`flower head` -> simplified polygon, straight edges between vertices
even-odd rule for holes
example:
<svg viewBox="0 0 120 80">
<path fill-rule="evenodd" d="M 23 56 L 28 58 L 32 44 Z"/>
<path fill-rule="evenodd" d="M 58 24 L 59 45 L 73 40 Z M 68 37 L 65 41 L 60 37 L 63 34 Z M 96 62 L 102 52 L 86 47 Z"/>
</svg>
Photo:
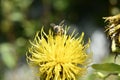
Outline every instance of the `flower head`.
<svg viewBox="0 0 120 80">
<path fill-rule="evenodd" d="M 108 24 L 106 28 L 106 30 L 108 33 L 108 34 L 111 38 L 112 39 L 119 36 L 120 32 L 120 14 L 117 15 L 108 17 L 104 17 L 106 23 L 107 21 L 108 23 Z"/>
<path fill-rule="evenodd" d="M 112 41 L 112 47 L 111 45 L 112 52 L 116 52 L 119 53 L 120 51 L 120 14 L 117 15 L 103 18 L 106 19 L 104 20 L 108 22 L 108 24 L 106 28 L 106 30 L 108 34 L 109 38 L 110 37 Z"/>
<path fill-rule="evenodd" d="M 29 51 L 30 55 L 27 55 L 28 64 L 29 63 L 33 65 L 33 66 L 37 66 L 39 69 L 39 73 L 40 77 L 44 79 L 45 80 L 76 80 L 76 77 L 79 76 L 83 75 L 86 72 L 87 68 L 86 69 L 88 62 L 87 64 L 88 57 L 88 53 L 87 55 L 86 50 L 89 46 L 89 43 L 85 45 L 84 46 L 83 36 L 84 38 L 84 33 L 83 33 L 77 38 L 75 38 L 74 33 L 74 31 L 71 35 L 67 35 L 65 32 L 63 35 L 58 35 L 54 36 L 52 31 L 50 30 L 49 29 L 49 34 L 46 34 L 42 27 L 41 32 L 38 32 L 35 37 L 33 42 L 30 41 L 31 45 L 31 48 L 30 46 Z"/>
</svg>

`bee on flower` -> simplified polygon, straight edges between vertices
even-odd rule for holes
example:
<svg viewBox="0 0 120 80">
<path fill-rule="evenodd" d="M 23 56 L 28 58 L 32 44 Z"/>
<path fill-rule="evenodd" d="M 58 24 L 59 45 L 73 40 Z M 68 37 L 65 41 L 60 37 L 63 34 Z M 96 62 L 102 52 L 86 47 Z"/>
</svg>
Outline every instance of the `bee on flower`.
<svg viewBox="0 0 120 80">
<path fill-rule="evenodd" d="M 50 24 L 52 27 L 55 35 L 63 35 L 65 32 L 63 28 L 64 24 L 64 20 L 62 21 L 61 21 L 59 25 L 56 25 L 53 23 Z"/>
<path fill-rule="evenodd" d="M 28 63 L 32 65 L 32 66 L 36 66 L 38 69 L 38 73 L 40 77 L 40 79 L 47 80 L 77 80 L 77 77 L 84 75 L 87 71 L 88 59 L 88 55 L 86 51 L 89 46 L 90 42 L 90 41 L 86 44 L 84 44 L 83 37 L 84 37 L 84 33 L 83 33 L 77 38 L 75 38 L 74 34 L 73 36 L 74 32 L 70 35 L 67 35 L 65 32 L 64 35 L 61 31 L 60 33 L 62 33 L 62 35 L 58 35 L 60 34 L 58 33 L 54 36 L 54 31 L 53 31 L 50 29 L 48 34 L 47 35 L 44 31 L 44 28 L 42 28 L 40 32 L 37 33 L 33 41 L 30 41 L 31 45 L 30 49 L 29 47 L 29 53 L 31 54 L 27 54 L 27 57 Z M 68 32 L 69 29 L 65 29 L 64 31 Z M 59 30 L 62 31 L 64 30 Z M 47 38 L 44 38 L 45 37 Z"/>
</svg>

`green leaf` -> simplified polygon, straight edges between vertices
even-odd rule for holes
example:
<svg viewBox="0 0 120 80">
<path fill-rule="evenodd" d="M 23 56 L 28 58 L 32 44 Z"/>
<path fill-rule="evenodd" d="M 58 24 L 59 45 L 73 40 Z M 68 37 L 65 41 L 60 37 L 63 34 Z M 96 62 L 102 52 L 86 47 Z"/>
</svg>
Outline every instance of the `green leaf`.
<svg viewBox="0 0 120 80">
<path fill-rule="evenodd" d="M 119 73 L 120 71 L 120 65 L 113 63 L 105 63 L 103 64 L 93 64 L 92 67 L 93 69 L 101 71 L 114 72 L 112 73 L 117 72 Z"/>
<path fill-rule="evenodd" d="M 15 55 L 12 53 L 16 52 L 13 50 L 15 50 L 12 44 L 6 43 L 4 43 L 0 45 L 0 51 L 2 60 L 5 65 L 9 68 L 11 68 L 15 67 L 16 63 Z"/>
</svg>

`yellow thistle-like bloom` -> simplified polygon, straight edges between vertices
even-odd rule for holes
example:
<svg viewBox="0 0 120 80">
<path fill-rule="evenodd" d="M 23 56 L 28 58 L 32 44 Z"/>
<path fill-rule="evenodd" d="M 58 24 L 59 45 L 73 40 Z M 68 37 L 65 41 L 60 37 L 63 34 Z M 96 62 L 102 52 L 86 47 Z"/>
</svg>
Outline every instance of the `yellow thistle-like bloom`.
<svg viewBox="0 0 120 80">
<path fill-rule="evenodd" d="M 108 37 L 109 35 L 112 41 L 112 45 L 111 46 L 112 52 L 116 52 L 119 53 L 120 51 L 120 14 L 117 15 L 108 17 L 104 17 L 105 21 L 109 22 L 108 23 L 107 28 L 106 26 L 106 30 L 108 34 Z"/>
<path fill-rule="evenodd" d="M 120 42 L 120 36 L 119 38 L 120 34 L 120 14 L 117 15 L 108 17 L 104 17 L 106 23 L 107 21 L 108 23 L 108 24 L 106 28 L 106 30 L 108 33 L 108 34 L 111 38 L 112 39 L 116 37 L 116 39 L 117 37 Z"/>
<path fill-rule="evenodd" d="M 28 63 L 39 68 L 38 74 L 39 74 L 41 79 L 46 80 L 76 80 L 77 78 L 78 77 L 83 75 L 87 70 L 88 58 L 88 54 L 86 54 L 86 50 L 89 46 L 89 43 L 85 45 L 84 46 L 83 36 L 84 38 L 84 33 L 82 33 L 80 37 L 76 38 L 75 39 L 74 32 L 70 35 L 68 35 L 65 33 L 62 35 L 58 35 L 54 36 L 52 31 L 50 29 L 48 35 L 44 32 L 43 28 L 40 30 L 42 31 L 37 33 L 33 42 L 30 41 L 31 44 L 31 48 L 30 46 L 29 51 L 30 55 L 27 55 L 27 57 Z"/>
</svg>

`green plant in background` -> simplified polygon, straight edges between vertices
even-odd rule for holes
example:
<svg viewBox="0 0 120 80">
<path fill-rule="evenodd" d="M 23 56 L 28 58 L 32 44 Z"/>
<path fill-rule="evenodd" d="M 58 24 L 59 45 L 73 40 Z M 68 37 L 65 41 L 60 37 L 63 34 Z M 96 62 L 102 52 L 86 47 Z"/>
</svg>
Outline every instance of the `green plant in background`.
<svg viewBox="0 0 120 80">
<path fill-rule="evenodd" d="M 12 1 L 6 0 L 2 0 L 1 3 L 2 9 L 2 14 L 1 12 L 2 16 L 2 19 L 3 17 L 1 24 L 2 22 L 1 29 L 2 33 L 7 34 L 9 33 L 9 35 L 7 36 L 11 36 L 15 37 L 16 36 L 14 32 L 13 34 L 14 30 L 15 29 L 19 29 L 20 25 L 23 29 L 24 35 L 28 37 L 29 37 L 34 33 L 35 29 L 36 28 L 32 26 L 36 24 L 36 22 L 33 22 L 36 20 L 31 21 L 28 21 L 27 18 L 26 13 L 28 9 L 32 2 L 32 0 L 23 0 L 25 1 L 17 0 L 10 0 Z"/>
<path fill-rule="evenodd" d="M 87 67 L 89 62 L 89 56 L 86 52 L 87 48 L 89 47 L 90 41 L 85 45 L 83 40 L 84 34 L 83 32 L 77 39 L 76 36 L 78 36 L 74 34 L 75 30 L 71 35 L 67 35 L 67 33 L 69 30 L 69 28 L 65 28 L 67 29 L 63 30 L 62 26 L 57 25 L 53 27 L 54 29 L 54 31 L 53 31 L 50 29 L 48 34 L 47 35 L 44 31 L 44 28 L 42 28 L 40 32 L 37 32 L 36 37 L 35 35 L 34 41 L 30 41 L 31 45 L 30 49 L 29 47 L 29 53 L 31 54 L 27 54 L 27 59 L 29 64 L 38 68 L 38 75 L 40 76 L 40 80 L 42 79 L 43 80 L 77 80 L 80 76 L 84 75 L 87 71 Z"/>
<path fill-rule="evenodd" d="M 17 69 L 19 65 L 20 67 L 22 63 L 25 63 L 25 58 L 23 61 L 24 56 L 25 56 L 24 54 L 26 50 L 27 46 L 27 38 L 32 36 L 35 31 L 37 27 L 32 27 L 36 25 L 37 21 L 34 20 L 30 21 L 27 19 L 26 12 L 27 12 L 29 7 L 33 1 L 34 0 L 23 0 L 25 1 L 17 0 L 1 0 L 1 6 L 0 4 L 1 12 L 1 17 L 0 34 L 0 66 L 1 64 L 0 69 L 0 80 L 5 80 L 3 79 L 6 72 L 10 70 L 14 70 L 16 67 Z M 12 76 L 12 73 L 11 74 Z"/>
<path fill-rule="evenodd" d="M 4 37 L 1 39 L 0 40 L 3 43 L 0 43 L 0 51 L 1 59 L 7 68 L 11 69 L 15 67 L 16 65 L 20 65 L 18 63 L 19 56 L 20 57 L 23 55 L 20 53 L 24 53 L 27 46 L 24 45 L 27 45 L 26 40 L 25 36 L 26 37 L 29 37 L 34 33 L 35 29 L 35 27 L 33 27 L 33 23 L 35 26 L 35 23 L 28 21 L 27 20 L 25 15 L 26 11 L 31 3 L 32 3 L 32 0 L 23 0 L 25 1 L 17 0 L 1 0 L 1 13 L 2 17 L 0 29 L 1 31 L 0 35 Z M 24 31 L 24 36 L 22 36 L 23 34 Z M 23 50 L 20 50 L 21 49 Z"/>
<path fill-rule="evenodd" d="M 106 27 L 106 31 L 111 40 L 112 40 L 111 47 L 112 52 L 115 54 L 115 58 L 113 59 L 115 59 L 114 63 L 110 63 L 98 64 L 93 64 L 92 67 L 98 71 L 98 72 L 98 75 L 105 80 L 106 79 L 110 76 L 113 75 L 118 76 L 117 80 L 118 79 L 119 80 L 120 78 L 120 67 L 119 62 L 117 65 L 116 60 L 117 57 L 120 53 L 120 14 L 117 15 L 108 17 L 104 17 L 106 23 L 107 20 L 108 24 Z M 106 75 L 101 72 L 99 72 L 99 71 L 107 72 L 107 75 Z"/>
</svg>

